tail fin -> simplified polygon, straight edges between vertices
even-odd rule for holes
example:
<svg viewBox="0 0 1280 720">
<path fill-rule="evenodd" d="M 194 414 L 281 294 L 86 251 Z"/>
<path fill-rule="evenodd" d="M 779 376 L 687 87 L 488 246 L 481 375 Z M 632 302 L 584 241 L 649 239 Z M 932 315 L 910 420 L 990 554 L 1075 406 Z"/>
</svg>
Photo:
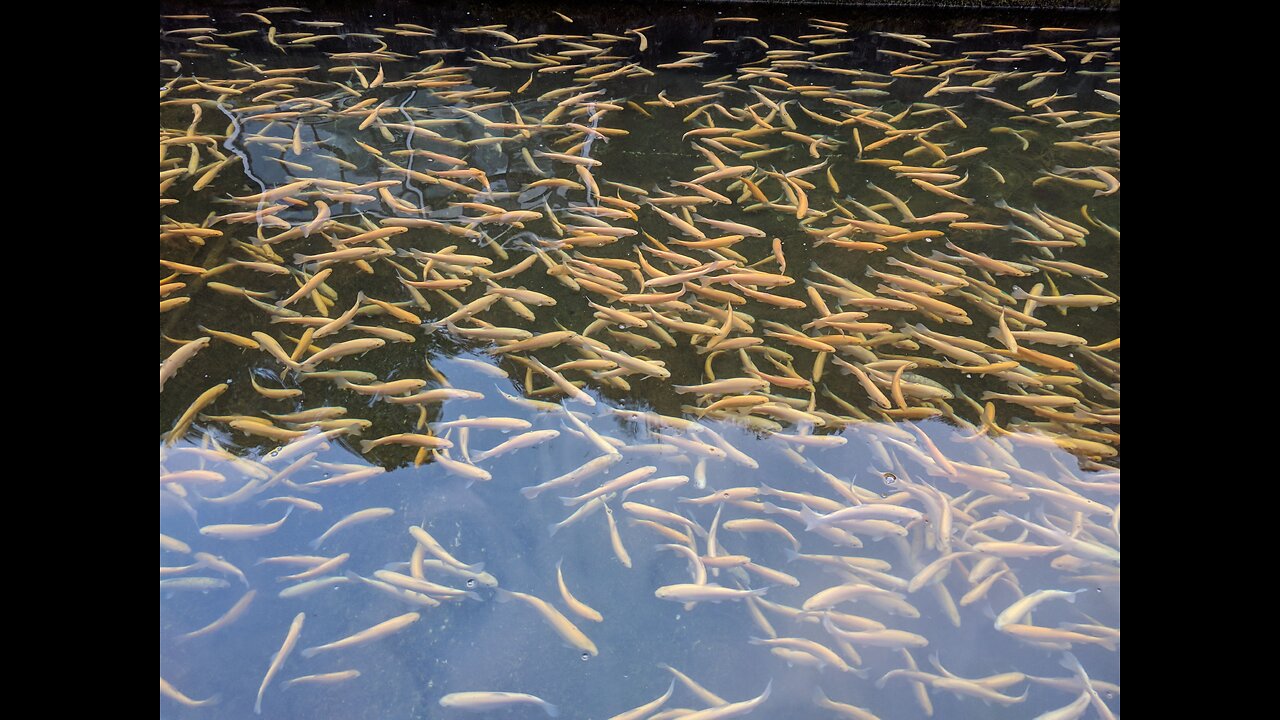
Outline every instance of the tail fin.
<svg viewBox="0 0 1280 720">
<path fill-rule="evenodd" d="M 806 524 L 806 531 L 812 530 L 813 528 L 821 523 L 822 517 L 816 513 L 805 504 L 801 504 L 801 518 Z"/>
</svg>

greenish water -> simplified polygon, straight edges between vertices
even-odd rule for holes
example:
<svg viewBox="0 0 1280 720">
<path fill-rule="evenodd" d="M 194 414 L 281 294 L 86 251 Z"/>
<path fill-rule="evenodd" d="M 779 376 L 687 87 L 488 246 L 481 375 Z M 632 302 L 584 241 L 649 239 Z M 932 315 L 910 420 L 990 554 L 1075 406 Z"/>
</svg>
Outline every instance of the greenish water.
<svg viewBox="0 0 1280 720">
<path fill-rule="evenodd" d="M 848 283 L 887 298 L 868 269 L 937 284 L 888 261 L 922 264 L 942 252 L 996 309 L 1025 310 L 1005 295 L 1043 283 L 1043 296 L 1120 294 L 1119 107 L 1118 15 L 912 14 L 792 7 L 662 6 L 660 17 L 634 7 L 556 6 L 572 23 L 543 8 L 482 4 L 430 11 L 384 2 L 364 11 L 313 4 L 309 13 L 162 5 L 161 16 L 208 13 L 209 18 L 161 18 L 162 259 L 215 272 L 160 271 L 187 303 L 161 312 L 160 360 L 210 329 L 246 338 L 265 332 L 291 353 L 307 325 L 276 321 L 240 291 L 281 301 L 319 268 L 295 261 L 388 220 L 424 217 L 489 239 L 418 227 L 377 241 L 392 249 L 458 253 L 492 260 L 478 273 L 456 265 L 441 275 L 472 280 L 461 290 L 408 292 L 390 260 L 424 278 L 412 256 L 335 264 L 323 287 L 328 320 L 343 314 L 360 294 L 410 310 L 425 324 L 400 321 L 367 304 L 355 324 L 396 329 L 413 337 L 318 366 L 481 393 L 482 397 L 423 404 L 429 424 L 479 417 L 517 418 L 558 437 L 490 459 L 476 455 L 526 430 L 449 431 L 450 456 L 492 476 L 474 484 L 413 448 L 394 445 L 361 451 L 361 441 L 426 431 L 417 410 L 298 373 L 267 353 L 215 337 L 165 382 L 160 398 L 162 533 L 243 570 L 247 584 L 162 546 L 162 578 L 225 577 L 230 586 L 206 590 L 161 589 L 161 677 L 191 698 L 218 702 L 190 708 L 161 693 L 161 716 L 245 717 L 295 615 L 306 614 L 298 644 L 263 694 L 267 717 L 463 717 L 438 703 L 445 694 L 476 691 L 528 692 L 559 706 L 562 717 L 607 718 L 662 695 L 675 667 L 731 703 L 771 692 L 752 717 L 840 717 L 813 704 L 814 689 L 885 719 L 926 715 L 909 679 L 885 675 L 907 663 L 898 650 L 853 642 L 854 654 L 812 613 L 798 620 L 792 611 L 823 589 L 852 581 L 902 595 L 920 617 L 899 616 L 863 599 L 836 608 L 928 640 L 909 651 L 921 672 L 979 678 L 1013 672 L 1033 676 L 999 690 L 1015 702 L 989 704 L 941 681 L 928 692 L 933 717 L 1033 717 L 1078 700 L 1079 679 L 1061 664 L 1067 644 L 1113 712 L 1119 713 L 1119 305 L 1035 309 L 1042 330 L 1078 336 L 1100 350 L 1018 342 L 1057 361 L 1008 351 L 984 305 L 949 288 L 936 298 L 963 308 L 970 325 L 925 310 L 863 309 L 887 330 L 800 329 L 824 314 L 805 288 Z M 590 330 L 593 340 L 662 365 L 671 377 L 625 375 L 625 383 L 565 369 L 595 403 L 570 399 L 520 360 L 530 356 L 550 367 L 591 356 L 582 340 L 516 353 L 431 323 L 485 295 L 484 275 L 514 266 L 537 248 L 559 267 L 576 252 L 610 265 L 630 295 L 643 292 L 639 278 L 617 263 L 644 261 L 666 275 L 689 269 L 650 253 L 659 243 L 702 264 L 727 257 L 794 282 L 755 288 L 806 305 L 782 308 L 725 283 L 712 286 L 744 297 L 728 340 L 760 338 L 747 355 L 761 372 L 783 377 L 761 349 L 785 353 L 805 389 L 775 383 L 751 417 L 693 414 L 717 400 L 673 389 L 715 379 L 751 377 L 738 351 L 705 353 L 707 339 L 674 329 L 624 328 L 654 346 L 634 347 L 614 322 Z M 799 539 L 801 558 L 779 533 L 718 530 L 718 555 L 741 555 L 794 580 L 720 569 L 708 581 L 768 590 L 760 609 L 776 637 L 820 643 L 853 668 L 811 667 L 819 655 L 780 656 L 749 639 L 769 634 L 740 599 L 686 608 L 653 595 L 660 586 L 693 582 L 688 563 L 613 496 L 607 501 L 632 567 L 620 563 L 603 510 L 549 535 L 574 510 L 560 501 L 650 464 L 653 478 L 685 474 L 688 484 L 626 497 L 693 520 L 695 550 L 706 557 L 713 520 L 772 519 Z M 528 606 L 478 585 L 475 598 L 416 608 L 355 580 L 300 597 L 279 597 L 283 576 L 307 569 L 258 562 L 292 555 L 349 556 L 333 573 L 365 576 L 411 558 L 419 525 L 464 563 L 482 563 L 502 587 L 555 604 L 599 649 L 585 660 Z M 532 321 L 500 301 L 457 327 L 587 332 L 598 304 L 650 317 L 644 307 L 563 282 L 540 260 L 500 285 L 549 295 L 555 306 L 530 306 Z M 645 204 L 716 168 L 695 143 L 754 182 L 770 202 L 761 204 L 736 177 L 704 184 L 733 202 L 700 204 L 698 214 L 763 230 L 720 251 L 678 245 L 694 240 Z M 842 545 L 756 502 L 798 511 L 801 502 L 768 492 L 807 493 L 835 506 L 892 505 L 919 511 L 896 538 L 854 525 Z M 575 208 L 608 205 L 569 164 L 536 154 L 570 152 L 599 162 L 589 170 L 604 196 L 636 203 L 635 217 L 600 218 L 611 227 L 641 232 L 597 247 L 554 247 Z M 285 437 L 244 434 L 231 421 L 333 407 L 368 426 L 296 455 Z M 565 474 L 603 452 L 561 410 L 522 406 L 501 394 L 556 403 L 616 445 L 622 460 L 576 485 L 527 499 L 519 490 Z M 935 236 L 887 241 L 879 252 L 816 242 L 850 216 Z M 611 407 L 696 421 L 742 453 L 716 458 L 686 443 L 653 450 L 666 436 L 712 442 L 712 434 L 637 424 Z M 976 351 L 985 363 L 1019 361 L 1000 375 L 942 365 L 974 365 L 897 332 L 919 324 Z M 305 658 L 300 652 L 416 610 L 422 618 L 386 638 Z M 1036 606 L 1022 635 L 993 628 L 993 616 L 1040 590 L 1087 591 Z M 287 506 L 275 497 L 302 498 L 324 509 L 294 508 L 279 529 L 252 539 L 218 539 L 200 528 L 277 522 Z M 481 193 L 422 180 L 445 163 L 391 153 L 409 149 L 449 154 L 485 177 L 439 176 Z M 960 212 L 997 230 L 908 221 L 869 181 L 906 203 L 914 217 Z M 451 207 L 461 201 L 541 214 L 523 224 L 466 222 L 489 211 Z M 308 544 L 340 519 L 366 508 L 390 508 L 394 514 L 341 530 L 314 551 Z M 884 575 L 835 570 L 805 555 L 839 555 L 890 564 Z M 778 322 L 809 336 L 843 335 L 834 354 L 765 333 Z M 883 371 L 876 386 L 895 406 L 887 411 L 833 358 Z M 876 160 L 916 167 L 970 202 L 935 194 Z M 250 590 L 257 593 L 241 617 L 204 637 L 180 639 L 222 615 Z M 715 505 L 681 502 L 723 489 L 764 487 L 765 496 Z M 556 563 L 574 595 L 605 617 L 598 623 L 574 615 L 557 590 Z M 802 223 L 779 175 L 822 164 L 799 176 L 809 209 Z M 920 570 L 950 553 L 959 553 L 941 582 L 908 590 Z M 590 85 L 571 71 L 537 72 L 554 62 L 619 71 Z M 169 433 L 199 395 L 226 386 L 179 436 Z M 1025 277 L 975 265 L 945 245 L 1027 269 Z M 293 678 L 354 669 L 360 676 L 331 684 L 285 686 Z M 694 305 L 665 305 L 668 318 L 723 326 Z M 316 195 L 316 182 L 341 181 L 370 201 Z M 908 360 L 903 410 L 893 399 L 892 361 Z M 709 706 L 679 683 L 664 710 Z M 583 186 L 539 188 L 522 148 L 545 173 Z M 1032 557 L 1005 557 L 973 544 L 1018 541 Z M 310 179 L 286 200 L 235 200 Z M 167 473 L 218 472 L 219 483 L 166 482 Z M 948 611 L 990 574 L 1004 575 L 975 602 Z M 356 483 L 322 484 L 357 467 L 386 470 Z M 314 342 L 321 348 L 369 336 L 349 327 Z M 272 262 L 296 276 L 226 265 L 230 260 Z M 1081 270 L 1045 271 L 1044 260 L 1105 272 L 1090 285 Z M 449 87 L 409 86 L 433 65 Z M 781 152 L 741 159 L 755 148 L 716 140 L 738 137 Z M 1063 404 L 1047 411 L 1025 405 L 1015 390 Z M 428 570 L 427 580 L 467 590 L 464 578 Z M 300 389 L 298 397 L 268 399 L 250 380 L 264 387 Z M 788 400 L 814 416 L 772 415 L 764 414 Z M 541 717 L 538 707 L 515 706 L 493 717 Z M 311 236 L 271 242 L 280 233 L 312 224 Z M 700 67 L 658 67 L 705 51 Z M 838 446 L 801 445 L 806 436 L 843 438 Z M 942 88 L 987 81 L 982 90 L 927 93 Z M 820 291 L 831 313 L 841 312 L 841 295 Z M 288 307 L 318 317 L 310 295 Z M 585 145 L 582 126 L 609 134 Z M 870 242 L 885 236 L 861 231 L 843 239 Z M 685 135 L 713 123 L 724 135 Z M 368 148 L 415 174 L 390 170 Z M 565 98 L 601 91 L 556 111 Z M 708 238 L 728 234 L 697 220 Z M 305 32 L 339 36 L 300 43 Z M 787 270 L 772 259 L 776 239 Z"/>
</svg>

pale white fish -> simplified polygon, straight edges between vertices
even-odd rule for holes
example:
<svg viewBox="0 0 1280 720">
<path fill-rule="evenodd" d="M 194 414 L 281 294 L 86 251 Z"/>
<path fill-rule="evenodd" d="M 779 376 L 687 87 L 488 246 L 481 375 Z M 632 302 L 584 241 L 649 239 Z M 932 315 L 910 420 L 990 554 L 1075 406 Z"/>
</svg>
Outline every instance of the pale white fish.
<svg viewBox="0 0 1280 720">
<path fill-rule="evenodd" d="M 447 694 L 440 699 L 439 704 L 443 707 L 468 711 L 486 711 L 510 707 L 515 705 L 530 704 L 540 707 L 546 712 L 549 717 L 559 717 L 559 710 L 557 706 L 531 694 L 508 692 L 460 692 Z"/>
</svg>

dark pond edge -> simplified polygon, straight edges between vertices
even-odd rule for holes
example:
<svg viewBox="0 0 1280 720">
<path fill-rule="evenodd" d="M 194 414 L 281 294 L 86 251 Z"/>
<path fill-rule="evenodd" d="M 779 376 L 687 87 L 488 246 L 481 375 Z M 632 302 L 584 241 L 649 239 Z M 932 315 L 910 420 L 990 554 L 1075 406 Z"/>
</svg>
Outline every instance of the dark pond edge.
<svg viewBox="0 0 1280 720">
<path fill-rule="evenodd" d="M 835 6 L 855 8 L 888 8 L 897 7 L 917 9 L 1032 10 L 1062 11 L 1067 10 L 1120 11 L 1120 0 L 683 0 L 684 4 L 701 4 L 751 6 Z M 659 3 L 674 3 L 682 0 L 658 0 Z"/>
</svg>

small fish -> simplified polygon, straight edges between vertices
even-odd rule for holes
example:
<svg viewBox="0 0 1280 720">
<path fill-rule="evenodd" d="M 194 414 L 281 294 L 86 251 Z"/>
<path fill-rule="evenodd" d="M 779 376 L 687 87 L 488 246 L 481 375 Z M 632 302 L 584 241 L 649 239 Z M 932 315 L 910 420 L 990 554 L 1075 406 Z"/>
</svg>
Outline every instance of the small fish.
<svg viewBox="0 0 1280 720">
<path fill-rule="evenodd" d="M 448 708 L 469 711 L 485 711 L 505 708 L 518 705 L 532 704 L 543 709 L 549 717 L 558 717 L 560 712 L 557 706 L 533 695 L 523 693 L 483 691 L 449 693 L 439 700 L 440 706 Z"/>
</svg>

